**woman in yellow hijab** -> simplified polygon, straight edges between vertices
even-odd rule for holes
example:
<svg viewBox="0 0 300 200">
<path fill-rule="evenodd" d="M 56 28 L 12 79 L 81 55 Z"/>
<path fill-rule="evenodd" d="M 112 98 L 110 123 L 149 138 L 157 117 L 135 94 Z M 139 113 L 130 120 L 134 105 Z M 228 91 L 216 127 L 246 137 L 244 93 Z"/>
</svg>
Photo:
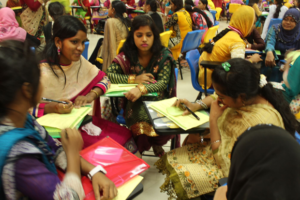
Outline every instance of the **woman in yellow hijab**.
<svg viewBox="0 0 300 200">
<path fill-rule="evenodd" d="M 232 58 L 245 58 L 246 42 L 245 44 L 244 39 L 252 30 L 253 25 L 255 22 L 255 12 L 253 8 L 248 6 L 242 6 L 232 15 L 229 26 L 212 39 L 209 43 L 205 44 L 202 55 L 200 56 L 199 63 L 199 71 L 198 80 L 203 89 L 204 87 L 204 68 L 200 65 L 201 61 L 211 61 L 224 62 Z M 213 70 L 207 68 L 207 88 L 211 88 L 211 75 Z M 251 58 L 247 59 L 251 62 L 256 63 L 261 61 L 259 54 L 254 54 Z"/>
</svg>

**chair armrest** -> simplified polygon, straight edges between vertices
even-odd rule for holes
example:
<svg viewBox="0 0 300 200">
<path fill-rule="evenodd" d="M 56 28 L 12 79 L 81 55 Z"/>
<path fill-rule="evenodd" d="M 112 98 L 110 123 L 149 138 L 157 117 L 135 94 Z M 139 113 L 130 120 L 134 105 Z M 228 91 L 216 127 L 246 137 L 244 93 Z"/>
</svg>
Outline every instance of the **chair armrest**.
<svg viewBox="0 0 300 200">
<path fill-rule="evenodd" d="M 220 65 L 224 62 L 209 61 L 203 61 L 199 64 L 203 67 L 206 68 L 213 69 L 219 65 Z"/>
<path fill-rule="evenodd" d="M 218 185 L 220 186 L 227 185 L 228 179 L 228 177 L 223 178 L 219 179 L 219 181 Z"/>
</svg>

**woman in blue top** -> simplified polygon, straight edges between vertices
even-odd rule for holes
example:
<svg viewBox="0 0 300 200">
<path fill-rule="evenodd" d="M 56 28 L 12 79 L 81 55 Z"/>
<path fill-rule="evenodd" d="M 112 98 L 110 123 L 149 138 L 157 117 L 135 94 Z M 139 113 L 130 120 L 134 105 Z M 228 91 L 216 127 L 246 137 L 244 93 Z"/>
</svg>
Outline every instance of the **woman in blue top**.
<svg viewBox="0 0 300 200">
<path fill-rule="evenodd" d="M 280 71 L 279 76 L 275 77 L 275 74 L 279 72 L 279 67 L 273 67 L 277 65 L 276 64 L 275 60 L 279 60 L 274 50 L 279 50 L 282 56 L 287 50 L 296 49 L 300 49 L 300 11 L 295 8 L 291 8 L 286 12 L 284 16 L 281 24 L 275 25 L 270 28 L 267 35 L 266 42 L 266 46 L 265 53 L 266 51 L 265 67 L 262 68 L 262 73 L 266 75 L 269 81 L 273 81 L 280 82 L 282 79 L 282 74 Z"/>
</svg>

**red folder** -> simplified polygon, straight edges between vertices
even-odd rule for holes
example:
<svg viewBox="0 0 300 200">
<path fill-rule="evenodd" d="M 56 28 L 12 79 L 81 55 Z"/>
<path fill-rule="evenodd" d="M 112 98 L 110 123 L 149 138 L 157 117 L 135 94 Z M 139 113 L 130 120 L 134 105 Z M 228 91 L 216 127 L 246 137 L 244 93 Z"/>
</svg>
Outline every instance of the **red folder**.
<svg viewBox="0 0 300 200">
<path fill-rule="evenodd" d="M 150 167 L 146 162 L 129 152 L 129 151 L 109 137 L 107 137 L 81 151 L 81 156 L 86 160 L 96 166 L 99 165 L 103 166 L 107 172 L 106 176 L 113 181 L 117 188 L 119 187 L 137 175 L 142 173 Z M 83 186 L 86 196 L 85 200 L 93 200 L 95 199 L 91 182 L 87 177 L 82 177 L 82 182 Z M 62 181 L 64 174 L 58 170 L 58 175 Z"/>
</svg>

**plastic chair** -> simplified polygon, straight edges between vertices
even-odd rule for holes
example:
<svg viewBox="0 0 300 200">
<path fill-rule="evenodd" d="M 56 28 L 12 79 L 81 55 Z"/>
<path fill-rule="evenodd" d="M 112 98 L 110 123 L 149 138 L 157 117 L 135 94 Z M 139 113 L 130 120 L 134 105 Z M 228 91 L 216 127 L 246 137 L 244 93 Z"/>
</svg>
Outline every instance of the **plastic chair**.
<svg viewBox="0 0 300 200">
<path fill-rule="evenodd" d="M 192 84 L 195 90 L 196 90 L 200 92 L 197 98 L 198 99 L 200 99 L 203 93 L 205 92 L 203 88 L 202 88 L 198 82 L 198 78 L 199 66 L 198 62 L 200 57 L 200 54 L 198 50 L 196 49 L 189 51 L 186 55 L 186 59 L 190 67 L 191 75 Z M 212 89 L 207 89 L 207 93 L 212 94 L 214 93 L 214 90 Z"/>
<path fill-rule="evenodd" d="M 293 5 L 292 4 L 287 2 L 287 3 L 284 4 L 284 7 L 285 5 L 288 9 L 292 7 Z"/>
<path fill-rule="evenodd" d="M 213 16 L 214 20 L 216 20 L 216 16 L 217 12 L 216 10 L 210 10 L 210 12 Z"/>
<path fill-rule="evenodd" d="M 126 40 L 124 39 L 125 40 L 121 40 L 118 46 L 117 50 L 116 54 L 117 53 L 118 56 L 120 50 L 124 44 Z"/>
<path fill-rule="evenodd" d="M 216 14 L 216 20 L 218 21 L 220 17 L 222 10 L 222 8 L 218 7 L 216 9 L 217 13 Z"/>
<path fill-rule="evenodd" d="M 172 33 L 172 31 L 166 31 L 160 34 L 160 38 L 161 42 L 164 47 L 168 47 L 170 37 Z"/>
<path fill-rule="evenodd" d="M 82 54 L 87 61 L 88 59 L 88 53 L 89 41 L 86 41 L 85 44 L 85 48 Z"/>
<path fill-rule="evenodd" d="M 275 18 L 271 19 L 271 20 L 269 24 L 268 30 L 269 30 L 271 26 L 278 24 L 281 24 L 282 23 L 282 19 L 277 19 L 279 18 L 273 19 Z"/>
<path fill-rule="evenodd" d="M 181 50 L 181 53 L 185 52 L 198 48 L 201 43 L 202 38 L 205 33 L 205 30 L 197 30 L 189 32 L 188 32 L 185 38 L 184 39 Z"/>
<path fill-rule="evenodd" d="M 211 38 L 215 37 L 217 31 L 219 27 L 220 26 L 215 26 L 210 28 L 206 31 L 205 35 L 202 40 L 202 43 L 200 47 L 203 47 L 204 45 L 204 43 L 208 43 L 210 39 L 213 39 Z"/>
</svg>

